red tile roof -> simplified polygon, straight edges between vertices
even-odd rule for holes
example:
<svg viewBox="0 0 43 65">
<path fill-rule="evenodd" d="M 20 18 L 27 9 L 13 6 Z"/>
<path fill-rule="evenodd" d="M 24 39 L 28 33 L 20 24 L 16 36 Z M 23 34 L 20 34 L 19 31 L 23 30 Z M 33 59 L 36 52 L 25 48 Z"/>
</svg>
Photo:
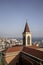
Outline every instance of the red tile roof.
<svg viewBox="0 0 43 65">
<path fill-rule="evenodd" d="M 38 47 L 31 48 L 33 47 L 24 47 L 23 50 L 23 52 L 27 53 L 34 56 L 38 58 L 43 59 L 43 51 L 37 50 L 36 48 Z"/>
<path fill-rule="evenodd" d="M 18 51 L 22 51 L 23 47 L 24 46 L 13 46 L 15 47 L 11 47 L 3 51 L 5 53 L 15 52 Z"/>
<path fill-rule="evenodd" d="M 36 49 L 40 47 L 32 46 L 27 47 L 19 46 L 14 46 L 16 47 L 12 47 L 7 49 L 2 52 L 7 53 L 19 51 L 22 51 L 29 54 L 41 59 L 43 59 L 43 51 L 38 50 Z"/>
<path fill-rule="evenodd" d="M 25 28 L 23 33 L 28 32 L 30 32 L 29 27 L 27 23 L 27 21 L 25 27 Z"/>
</svg>

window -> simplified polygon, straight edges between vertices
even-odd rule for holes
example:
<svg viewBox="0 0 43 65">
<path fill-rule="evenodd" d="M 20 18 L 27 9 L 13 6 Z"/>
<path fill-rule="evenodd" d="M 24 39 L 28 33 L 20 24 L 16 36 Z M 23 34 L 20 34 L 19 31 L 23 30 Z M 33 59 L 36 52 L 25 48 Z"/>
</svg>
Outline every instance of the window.
<svg viewBox="0 0 43 65">
<path fill-rule="evenodd" d="M 23 45 L 25 45 L 25 36 L 23 36 Z"/>
<path fill-rule="evenodd" d="M 28 35 L 27 40 L 27 44 L 30 44 L 30 37 Z"/>
</svg>

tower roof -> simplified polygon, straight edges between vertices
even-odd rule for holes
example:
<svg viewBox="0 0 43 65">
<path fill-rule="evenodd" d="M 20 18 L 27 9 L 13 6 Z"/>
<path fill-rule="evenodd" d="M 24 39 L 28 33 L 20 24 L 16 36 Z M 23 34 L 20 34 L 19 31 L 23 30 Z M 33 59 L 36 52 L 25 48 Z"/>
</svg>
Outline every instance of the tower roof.
<svg viewBox="0 0 43 65">
<path fill-rule="evenodd" d="M 23 33 L 27 32 L 31 32 L 30 31 L 27 21 L 26 22 L 25 28 Z"/>
</svg>

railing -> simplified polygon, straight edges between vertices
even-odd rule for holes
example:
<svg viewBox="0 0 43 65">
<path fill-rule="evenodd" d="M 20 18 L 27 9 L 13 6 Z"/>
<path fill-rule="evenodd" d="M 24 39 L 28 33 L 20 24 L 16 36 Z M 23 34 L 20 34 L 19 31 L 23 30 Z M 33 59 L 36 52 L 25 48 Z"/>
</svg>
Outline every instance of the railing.
<svg viewBox="0 0 43 65">
<path fill-rule="evenodd" d="M 24 52 L 21 52 L 20 54 L 22 58 L 25 58 L 31 61 L 39 64 L 39 65 L 43 65 L 43 60 L 31 55 Z"/>
</svg>

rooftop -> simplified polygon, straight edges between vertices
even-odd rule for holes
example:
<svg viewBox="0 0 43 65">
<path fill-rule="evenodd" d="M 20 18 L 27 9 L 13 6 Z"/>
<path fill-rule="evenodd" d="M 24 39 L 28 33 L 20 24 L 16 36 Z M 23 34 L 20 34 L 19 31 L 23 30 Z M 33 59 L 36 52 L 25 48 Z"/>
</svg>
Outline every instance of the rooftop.
<svg viewBox="0 0 43 65">
<path fill-rule="evenodd" d="M 33 46 L 27 46 L 29 47 L 21 46 L 15 46 L 10 48 L 9 48 L 3 51 L 5 53 L 7 53 L 19 51 L 24 52 L 31 55 L 41 59 L 43 59 L 43 50 L 42 52 L 43 48 L 41 48 L 41 51 L 39 47 Z"/>
</svg>

